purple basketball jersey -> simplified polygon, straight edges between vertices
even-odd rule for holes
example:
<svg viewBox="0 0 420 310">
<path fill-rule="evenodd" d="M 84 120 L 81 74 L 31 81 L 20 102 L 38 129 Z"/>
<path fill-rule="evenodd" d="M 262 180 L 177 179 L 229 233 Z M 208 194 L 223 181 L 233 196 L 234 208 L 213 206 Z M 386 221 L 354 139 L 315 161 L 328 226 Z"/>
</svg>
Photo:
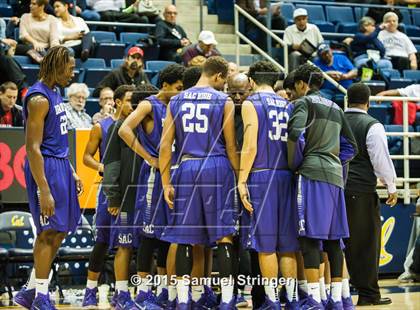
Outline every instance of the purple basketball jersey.
<svg viewBox="0 0 420 310">
<path fill-rule="evenodd" d="M 268 92 L 258 92 L 250 96 L 246 99 L 253 103 L 258 116 L 258 133 L 257 152 L 253 167 L 257 169 L 280 169 L 284 170 L 288 169 L 287 152 L 287 123 L 293 110 L 293 105 L 283 98 L 278 96 L 274 93 Z"/>
<path fill-rule="evenodd" d="M 225 144 L 222 130 L 224 110 L 225 104 L 228 96 L 210 87 L 193 87 L 172 98 L 170 105 L 171 113 L 173 117 L 176 128 L 176 133 L 175 142 L 179 158 L 185 155 L 200 158 L 219 155 L 226 156 Z"/>
<path fill-rule="evenodd" d="M 152 156 L 157 157 L 159 156 L 160 141 L 161 139 L 163 128 L 163 121 L 166 115 L 166 105 L 154 96 L 150 96 L 144 100 L 148 100 L 151 103 L 152 107 L 153 118 L 154 124 L 152 132 L 149 134 L 145 132 L 141 124 L 139 124 L 138 129 L 138 134 L 140 142 L 147 152 L 151 154 Z"/>
<path fill-rule="evenodd" d="M 106 151 L 107 146 L 106 144 L 107 142 L 108 130 L 113 123 L 114 123 L 114 119 L 112 117 L 108 117 L 104 119 L 100 121 L 99 120 L 100 127 L 101 125 L 102 137 L 99 150 L 100 156 L 100 161 L 102 162 L 104 156 Z"/>
<path fill-rule="evenodd" d="M 67 133 L 67 126 L 66 105 L 63 101 L 58 89 L 51 90 L 48 86 L 41 82 L 37 82 L 33 86 L 29 88 L 28 92 L 24 100 L 23 111 L 25 122 L 25 124 L 28 117 L 28 112 L 27 107 L 28 99 L 37 94 L 41 95 L 47 99 L 49 103 L 49 111 L 45 118 L 44 123 L 43 136 L 42 143 L 40 148 L 43 155 L 60 158 L 67 158 L 69 154 L 69 147 Z"/>
</svg>

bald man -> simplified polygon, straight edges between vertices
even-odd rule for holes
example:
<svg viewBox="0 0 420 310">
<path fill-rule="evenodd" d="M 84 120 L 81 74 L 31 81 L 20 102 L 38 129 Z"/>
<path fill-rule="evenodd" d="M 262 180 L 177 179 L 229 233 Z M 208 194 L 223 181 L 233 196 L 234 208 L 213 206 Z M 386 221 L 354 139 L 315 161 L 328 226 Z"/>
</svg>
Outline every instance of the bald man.
<svg viewBox="0 0 420 310">
<path fill-rule="evenodd" d="M 175 5 L 167 5 L 164 10 L 163 15 L 165 19 L 157 23 L 156 28 L 156 36 L 158 43 L 160 46 L 160 52 L 159 59 L 163 60 L 180 62 L 181 59 L 177 51 L 191 44 L 190 40 L 187 38 L 187 34 L 181 26 L 176 24 L 177 13 L 178 15 L 177 9 Z"/>
</svg>

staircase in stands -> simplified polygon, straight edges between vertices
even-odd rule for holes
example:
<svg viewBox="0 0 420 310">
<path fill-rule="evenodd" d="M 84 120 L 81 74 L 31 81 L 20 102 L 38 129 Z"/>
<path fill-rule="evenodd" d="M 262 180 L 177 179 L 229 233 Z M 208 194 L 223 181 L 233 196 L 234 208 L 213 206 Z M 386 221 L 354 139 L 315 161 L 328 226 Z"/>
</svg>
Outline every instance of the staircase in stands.
<svg viewBox="0 0 420 310">
<path fill-rule="evenodd" d="M 235 41 L 234 26 L 227 24 L 219 24 L 217 15 L 210 15 L 207 10 L 207 6 L 203 6 L 203 30 L 209 30 L 214 32 L 218 44 L 217 49 L 230 61 L 234 61 L 235 51 Z M 176 0 L 177 11 L 178 11 L 177 23 L 183 27 L 192 43 L 196 43 L 200 30 L 200 0 Z M 154 0 L 153 3 L 163 12 L 164 6 L 173 2 L 170 0 Z M 248 45 L 241 44 L 240 49 L 240 55 L 248 55 L 252 56 L 250 46 Z"/>
</svg>

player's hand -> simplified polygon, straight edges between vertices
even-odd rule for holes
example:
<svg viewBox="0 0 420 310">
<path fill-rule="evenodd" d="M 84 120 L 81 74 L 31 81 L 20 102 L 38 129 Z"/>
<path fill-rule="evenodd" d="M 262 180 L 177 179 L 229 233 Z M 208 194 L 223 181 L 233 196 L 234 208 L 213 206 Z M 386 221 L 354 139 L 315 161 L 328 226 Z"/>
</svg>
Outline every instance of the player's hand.
<svg viewBox="0 0 420 310">
<path fill-rule="evenodd" d="M 175 195 L 174 191 L 174 187 L 172 185 L 168 185 L 164 187 L 164 196 L 165 200 L 168 205 L 170 209 L 173 209 L 174 205 L 174 195 Z"/>
<path fill-rule="evenodd" d="M 396 202 L 397 204 L 398 197 L 397 192 L 393 193 L 389 193 L 388 195 L 388 198 L 386 202 L 386 204 L 390 206 L 391 207 L 395 206 Z"/>
<path fill-rule="evenodd" d="M 292 49 L 295 50 L 299 50 L 301 45 L 299 44 L 292 44 Z"/>
<path fill-rule="evenodd" d="M 79 197 L 83 192 L 84 190 L 83 184 L 79 176 L 75 173 L 73 173 L 73 176 L 75 180 L 76 183 L 77 193 Z"/>
<path fill-rule="evenodd" d="M 50 217 L 55 214 L 55 202 L 53 197 L 50 191 L 46 191 L 40 191 L 39 194 L 39 201 L 41 212 L 42 215 L 45 216 Z"/>
<path fill-rule="evenodd" d="M 253 209 L 252 205 L 249 200 L 249 192 L 246 184 L 244 183 L 240 184 L 238 184 L 238 189 L 240 197 L 241 200 L 245 208 L 248 212 L 253 213 Z"/>
<path fill-rule="evenodd" d="M 119 212 L 120 208 L 119 210 L 119 207 L 108 207 L 108 212 L 113 216 L 117 216 Z"/>
<path fill-rule="evenodd" d="M 149 165 L 157 169 L 159 169 L 159 162 L 158 158 L 152 157 L 152 156 L 146 161 L 150 164 Z"/>
</svg>

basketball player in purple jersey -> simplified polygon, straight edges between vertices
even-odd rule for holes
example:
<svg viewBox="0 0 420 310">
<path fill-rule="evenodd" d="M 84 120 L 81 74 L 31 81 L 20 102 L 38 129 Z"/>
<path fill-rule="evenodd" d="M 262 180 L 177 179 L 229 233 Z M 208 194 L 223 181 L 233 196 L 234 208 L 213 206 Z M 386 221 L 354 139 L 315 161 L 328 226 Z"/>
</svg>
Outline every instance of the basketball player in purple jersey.
<svg viewBox="0 0 420 310">
<path fill-rule="evenodd" d="M 217 242 L 220 280 L 221 282 L 222 298 L 219 309 L 235 309 L 235 301 L 233 297 L 232 264 L 232 235 L 236 232 L 237 208 L 235 201 L 235 178 L 234 173 L 239 167 L 239 160 L 236 150 L 234 115 L 234 105 L 231 99 L 219 90 L 223 90 L 227 78 L 228 64 L 222 57 L 209 57 L 203 66 L 203 72 L 196 86 L 189 89 L 172 98 L 166 115 L 162 137 L 159 160 L 165 199 L 170 208 L 174 209 L 174 226 L 168 226 L 162 239 L 177 244 L 176 262 L 178 309 L 190 309 L 191 305 L 189 298 L 189 282 L 188 278 L 191 273 L 193 261 L 192 256 L 192 245 L 198 244 L 207 245 Z M 177 149 L 179 166 L 171 184 L 170 172 L 172 152 L 172 145 L 174 141 Z"/>
<path fill-rule="evenodd" d="M 238 187 L 241 199 L 247 211 L 243 213 L 241 221 L 243 246 L 256 250 L 259 254 L 259 262 L 262 276 L 271 281 L 265 285 L 266 301 L 262 308 L 266 309 L 282 309 L 278 296 L 278 274 L 279 266 L 283 277 L 287 279 L 286 289 L 287 297 L 286 309 L 298 309 L 297 290 L 296 278 L 297 274 L 295 253 L 299 248 L 297 237 L 297 214 L 293 204 L 294 192 L 294 182 L 292 172 L 288 169 L 287 154 L 287 123 L 293 110 L 293 105 L 275 93 L 273 87 L 278 79 L 279 73 L 274 65 L 267 61 L 260 61 L 250 66 L 248 75 L 254 92 L 242 105 L 242 117 L 244 129 L 244 140 L 241 154 L 240 171 L 238 181 Z M 282 256 L 278 262 L 277 252 Z"/>
<path fill-rule="evenodd" d="M 288 160 L 290 169 L 298 173 L 297 205 L 300 243 L 308 285 L 308 297 L 305 302 L 304 309 L 325 309 L 321 301 L 319 279 L 320 253 L 320 242 L 322 242 L 323 250 L 327 253 L 330 264 L 331 280 L 331 297 L 327 305 L 327 309 L 343 309 L 342 298 L 342 283 L 343 255 L 340 245 L 341 238 L 347 238 L 349 234 L 343 188 L 344 184 L 343 168 L 353 157 L 357 152 L 357 145 L 355 139 L 340 107 L 335 103 L 320 96 L 318 90 L 324 81 L 319 68 L 306 64 L 297 68 L 294 73 L 295 92 L 299 99 L 294 102 L 295 108 L 288 124 Z"/>
<path fill-rule="evenodd" d="M 138 271 L 141 278 L 138 295 L 135 301 L 141 307 L 145 307 L 150 310 L 159 309 L 166 304 L 168 297 L 167 288 L 160 283 L 156 283 L 158 287 L 157 298 L 152 292 L 147 277 L 151 271 L 153 252 L 157 247 L 158 253 L 157 263 L 158 272 L 161 282 L 167 281 L 163 277 L 166 273 L 166 260 L 169 246 L 168 242 L 159 240 L 169 220 L 169 210 L 164 200 L 158 163 L 159 149 L 163 126 L 163 121 L 166 115 L 166 108 L 171 98 L 183 90 L 182 77 L 185 69 L 182 65 L 174 64 L 168 66 L 159 73 L 159 82 L 161 88 L 158 94 L 150 96 L 140 102 L 136 110 L 124 121 L 119 130 L 119 135 L 131 149 L 144 159 L 139 176 L 136 201 L 136 208 L 134 222 L 135 229 L 134 233 L 139 239 L 139 247 L 137 255 Z M 133 131 L 137 130 L 138 139 Z"/>
<path fill-rule="evenodd" d="M 77 196 L 82 190 L 82 183 L 71 166 L 69 159 L 69 149 L 67 131 L 67 118 L 65 112 L 65 106 L 57 86 L 66 87 L 74 76 L 75 61 L 69 49 L 59 46 L 49 49 L 40 66 L 39 79 L 29 90 L 24 100 L 25 138 L 27 157 L 25 164 L 25 176 L 30 210 L 37 230 L 37 237 L 33 248 L 35 276 L 35 281 L 30 279 L 26 290 L 21 290 L 15 298 L 15 302 L 26 308 L 37 309 L 55 309 L 49 298 L 48 289 L 49 282 L 48 277 L 51 269 L 51 265 L 60 246 L 67 233 L 75 230 L 79 222 L 80 216 L 80 209 Z"/>
</svg>

